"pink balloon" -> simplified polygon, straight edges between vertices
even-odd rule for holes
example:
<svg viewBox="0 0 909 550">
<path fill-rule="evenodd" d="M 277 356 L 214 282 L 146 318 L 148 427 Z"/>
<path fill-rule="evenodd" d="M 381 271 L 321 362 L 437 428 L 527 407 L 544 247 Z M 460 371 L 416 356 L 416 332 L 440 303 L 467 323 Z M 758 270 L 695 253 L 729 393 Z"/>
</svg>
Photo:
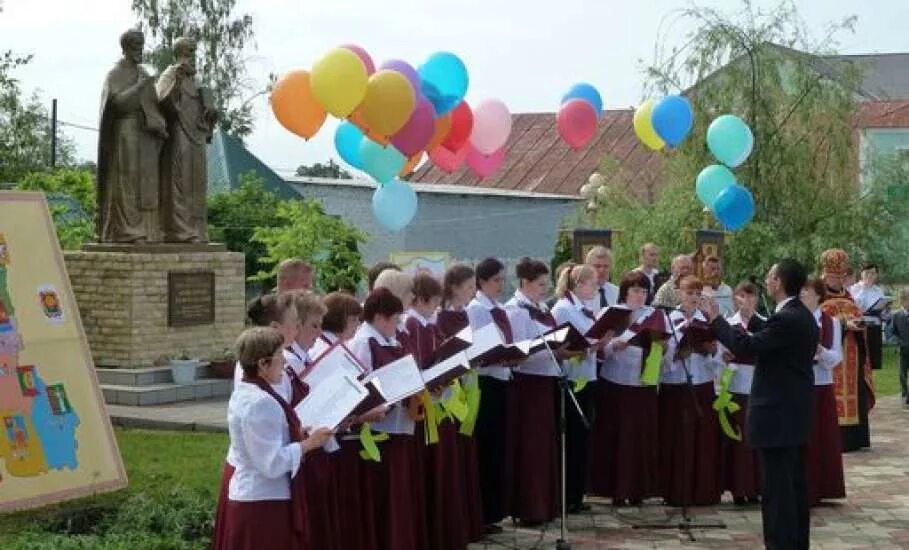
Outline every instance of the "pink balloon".
<svg viewBox="0 0 909 550">
<path fill-rule="evenodd" d="M 597 114 L 595 108 L 588 102 L 582 99 L 572 99 L 562 105 L 557 116 L 557 123 L 558 131 L 563 140 L 572 148 L 576 150 L 586 146 L 597 133 Z"/>
<path fill-rule="evenodd" d="M 432 138 L 435 128 L 435 112 L 431 102 L 420 95 L 417 101 L 415 109 L 402 129 L 392 137 L 391 142 L 397 149 L 407 157 L 411 157 L 424 149 Z"/>
<path fill-rule="evenodd" d="M 505 148 L 504 146 L 495 151 L 491 154 L 487 155 L 480 152 L 471 146 L 466 146 L 469 150 L 467 156 L 466 161 L 472 172 L 481 179 L 485 179 L 495 173 L 501 166 L 505 157 Z"/>
<path fill-rule="evenodd" d="M 474 120 L 471 134 L 469 140 L 474 149 L 483 154 L 492 154 L 503 147 L 506 143 L 510 134 L 512 126 L 512 117 L 506 105 L 501 100 L 491 99 L 482 102 L 473 109 L 473 116 Z"/>
<path fill-rule="evenodd" d="M 440 145 L 428 153 L 431 161 L 440 169 L 447 173 L 451 173 L 458 169 L 467 157 L 469 147 L 467 145 L 456 151 L 452 151 Z"/>
<path fill-rule="evenodd" d="M 414 89 L 416 95 L 421 97 L 421 79 L 415 69 L 410 64 L 405 61 L 397 59 L 394 59 L 383 62 L 379 69 L 380 70 L 392 70 L 400 73 L 408 79 Z"/>
<path fill-rule="evenodd" d="M 349 50 L 356 54 L 362 61 L 366 69 L 368 75 L 375 73 L 375 66 L 371 57 L 365 49 L 357 45 L 347 44 L 341 46 L 341 47 Z"/>
</svg>

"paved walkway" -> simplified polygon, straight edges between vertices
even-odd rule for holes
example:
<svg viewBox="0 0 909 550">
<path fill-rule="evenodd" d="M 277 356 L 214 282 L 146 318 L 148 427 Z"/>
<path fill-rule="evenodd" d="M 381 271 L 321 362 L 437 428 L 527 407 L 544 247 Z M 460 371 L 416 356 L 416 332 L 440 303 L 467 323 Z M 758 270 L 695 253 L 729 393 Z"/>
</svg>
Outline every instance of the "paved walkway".
<svg viewBox="0 0 909 550">
<path fill-rule="evenodd" d="M 844 455 L 848 498 L 840 503 L 814 509 L 812 516 L 812 549 L 862 549 L 909 548 L 909 410 L 902 410 L 896 397 L 888 397 L 880 400 L 872 415 L 872 450 Z M 616 548 L 634 549 L 653 548 L 746 548 L 762 546 L 760 512 L 758 507 L 741 508 L 728 503 L 713 507 L 692 509 L 692 515 L 697 522 L 723 522 L 728 528 L 717 530 L 694 530 L 694 542 L 674 530 L 635 530 L 631 524 L 640 521 L 675 524 L 679 523 L 678 510 L 665 508 L 656 502 L 648 502 L 640 509 L 613 509 L 606 500 L 590 499 L 593 509 L 589 514 L 568 517 L 569 539 L 573 549 Z M 153 407 L 107 406 L 115 424 L 150 428 L 217 431 L 226 431 L 225 417 L 226 400 L 213 400 Z M 506 522 L 505 531 L 483 543 L 471 545 L 470 550 L 509 548 L 519 549 L 554 548 L 558 533 L 558 522 L 549 523 L 546 530 L 519 529 Z"/>
</svg>

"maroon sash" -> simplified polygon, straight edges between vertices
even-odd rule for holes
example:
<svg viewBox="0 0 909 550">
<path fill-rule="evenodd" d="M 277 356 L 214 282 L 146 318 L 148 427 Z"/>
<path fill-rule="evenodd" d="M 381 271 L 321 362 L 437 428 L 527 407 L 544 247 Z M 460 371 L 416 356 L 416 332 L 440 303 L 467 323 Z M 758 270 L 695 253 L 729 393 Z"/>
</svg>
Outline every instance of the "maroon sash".
<svg viewBox="0 0 909 550">
<path fill-rule="evenodd" d="M 372 358 L 372 369 L 375 370 L 404 357 L 409 354 L 402 346 L 383 346 L 374 338 L 369 338 L 369 346 Z"/>
<path fill-rule="evenodd" d="M 409 317 L 405 324 L 408 332 L 411 345 L 411 349 L 421 369 L 427 368 L 432 365 L 428 364 L 440 342 L 437 338 L 437 332 L 432 325 L 423 325 L 417 318 Z"/>
<path fill-rule="evenodd" d="M 303 382 L 292 367 L 288 365 L 285 365 L 285 372 L 290 379 L 292 391 L 290 405 L 291 408 L 296 407 L 306 396 L 309 390 L 308 385 Z"/>
<path fill-rule="evenodd" d="M 305 438 L 299 418 L 291 406 L 263 379 L 259 375 L 251 378 L 244 375 L 243 381 L 254 384 L 277 401 L 284 413 L 288 428 L 291 442 L 301 442 Z M 302 536 L 306 535 L 305 521 L 306 513 L 304 475 L 298 471 L 296 475 L 291 478 L 290 488 L 291 516 L 292 528 Z"/>
<path fill-rule="evenodd" d="M 440 333 L 443 339 L 453 336 L 463 329 L 469 326 L 469 319 L 466 310 L 443 310 L 438 312 L 435 325 Z"/>
<path fill-rule="evenodd" d="M 528 311 L 530 318 L 535 321 L 551 328 L 557 328 L 557 323 L 552 314 L 530 304 L 523 303 L 519 305 Z"/>
<path fill-rule="evenodd" d="M 821 312 L 820 341 L 821 345 L 826 349 L 830 350 L 833 345 L 833 335 L 834 331 L 833 324 L 834 320 L 830 315 Z"/>
<path fill-rule="evenodd" d="M 513 343 L 513 335 L 511 326 L 506 313 L 502 308 L 494 307 L 490 311 L 493 320 L 501 332 L 505 341 L 505 344 L 509 344 Z"/>
</svg>

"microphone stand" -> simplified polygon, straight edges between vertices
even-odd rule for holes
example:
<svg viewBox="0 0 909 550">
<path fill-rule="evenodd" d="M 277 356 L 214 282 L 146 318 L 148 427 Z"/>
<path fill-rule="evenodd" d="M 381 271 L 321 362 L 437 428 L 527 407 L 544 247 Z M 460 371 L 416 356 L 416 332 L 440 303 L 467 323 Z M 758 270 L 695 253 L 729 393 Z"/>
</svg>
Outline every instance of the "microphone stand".
<svg viewBox="0 0 909 550">
<path fill-rule="evenodd" d="M 632 529 L 677 529 L 688 537 L 689 541 L 695 542 L 695 538 L 692 529 L 724 529 L 728 526 L 721 522 L 709 523 L 697 523 L 689 513 L 689 493 L 694 493 L 690 486 L 691 478 L 687 473 L 690 466 L 689 460 L 694 442 L 692 438 L 687 436 L 693 435 L 693 429 L 692 420 L 689 408 L 685 407 L 682 411 L 683 440 L 685 444 L 682 463 L 683 479 L 681 510 L 681 519 L 677 524 L 667 523 L 639 522 L 632 525 Z M 685 374 L 687 393 L 695 412 L 695 419 L 701 419 L 704 413 L 699 403 L 695 392 L 687 357 L 682 357 L 681 361 Z M 670 316 L 666 315 L 676 349 L 679 350 L 680 340 L 675 326 Z M 673 308 L 662 306 L 656 306 L 665 312 L 671 312 Z"/>
<path fill-rule="evenodd" d="M 549 341 L 544 338 L 541 329 L 537 337 L 543 337 L 543 342 L 549 357 L 560 373 L 558 377 L 559 391 L 559 402 L 560 466 L 560 535 L 556 542 L 555 550 L 571 550 L 571 545 L 566 538 L 567 506 L 567 494 L 566 490 L 567 468 L 566 457 L 567 459 L 566 442 L 567 430 L 566 395 L 569 397 L 585 429 L 590 430 L 590 424 L 571 388 L 568 371 L 556 358 Z"/>
</svg>

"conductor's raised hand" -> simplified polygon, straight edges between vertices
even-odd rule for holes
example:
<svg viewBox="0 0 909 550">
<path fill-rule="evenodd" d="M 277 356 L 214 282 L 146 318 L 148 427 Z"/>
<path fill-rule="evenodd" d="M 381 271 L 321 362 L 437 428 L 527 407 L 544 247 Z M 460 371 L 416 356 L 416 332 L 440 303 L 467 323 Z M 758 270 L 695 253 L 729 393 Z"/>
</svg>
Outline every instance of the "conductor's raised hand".
<svg viewBox="0 0 909 550">
<path fill-rule="evenodd" d="M 720 308 L 718 302 L 712 297 L 702 296 L 699 308 L 704 312 L 710 322 L 720 316 Z"/>
</svg>

